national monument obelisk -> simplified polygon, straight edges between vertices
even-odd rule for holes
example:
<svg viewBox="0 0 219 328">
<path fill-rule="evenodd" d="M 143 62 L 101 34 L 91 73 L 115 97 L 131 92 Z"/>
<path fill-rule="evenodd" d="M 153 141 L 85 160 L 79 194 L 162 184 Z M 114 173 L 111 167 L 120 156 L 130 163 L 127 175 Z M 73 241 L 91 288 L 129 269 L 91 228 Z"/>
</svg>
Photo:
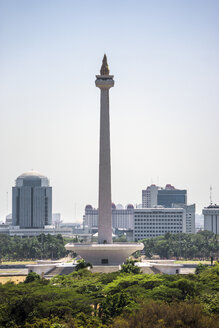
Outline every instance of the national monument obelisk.
<svg viewBox="0 0 219 328">
<path fill-rule="evenodd" d="M 109 103 L 109 89 L 114 86 L 113 76 L 109 74 L 109 70 L 106 55 L 104 55 L 100 72 L 100 75 L 97 74 L 95 84 L 100 90 L 101 94 L 100 99 L 100 137 L 99 160 L 99 204 L 98 239 L 98 243 L 68 243 L 65 248 L 76 253 L 89 262 L 96 266 L 116 266 L 114 270 L 118 270 L 118 265 L 122 264 L 125 260 L 125 259 L 138 250 L 143 250 L 144 245 L 140 243 L 112 243 L 112 214 L 111 191 L 111 173 L 110 150 L 110 126 Z M 105 269 L 101 268 L 99 272 L 106 272 Z"/>
<path fill-rule="evenodd" d="M 111 171 L 110 148 L 110 125 L 109 102 L 109 89 L 114 86 L 113 76 L 109 74 L 109 69 L 106 55 L 104 55 L 100 72 L 100 75 L 97 74 L 95 84 L 100 90 L 101 95 L 100 98 L 100 132 L 99 155 L 99 207 L 98 236 L 98 240 L 99 244 L 112 244 L 112 213 L 111 190 Z"/>
</svg>

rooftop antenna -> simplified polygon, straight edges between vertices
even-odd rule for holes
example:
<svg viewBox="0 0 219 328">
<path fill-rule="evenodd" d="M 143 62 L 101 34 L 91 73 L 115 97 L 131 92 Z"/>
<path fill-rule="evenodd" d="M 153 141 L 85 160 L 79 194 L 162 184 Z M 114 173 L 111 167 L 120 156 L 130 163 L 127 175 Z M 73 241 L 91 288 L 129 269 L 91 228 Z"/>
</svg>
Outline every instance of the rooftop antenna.
<svg viewBox="0 0 219 328">
<path fill-rule="evenodd" d="M 210 205 L 212 205 L 212 186 L 210 184 Z"/>
</svg>

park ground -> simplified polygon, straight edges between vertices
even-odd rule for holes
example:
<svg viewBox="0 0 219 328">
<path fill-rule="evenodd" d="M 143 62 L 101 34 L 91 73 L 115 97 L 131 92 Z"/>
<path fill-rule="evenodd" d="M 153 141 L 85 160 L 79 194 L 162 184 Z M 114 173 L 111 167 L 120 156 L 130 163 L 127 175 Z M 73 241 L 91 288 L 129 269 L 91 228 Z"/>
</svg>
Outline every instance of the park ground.
<svg viewBox="0 0 219 328">
<path fill-rule="evenodd" d="M 0 269 L 0 283 L 3 284 L 10 282 L 17 284 L 24 281 L 29 270 L 25 269 L 13 268 L 15 269 Z M 196 265 L 200 263 L 205 264 L 210 264 L 211 262 L 212 261 L 205 260 L 201 261 L 197 260 L 181 260 L 177 261 L 173 261 L 176 263 L 181 264 L 196 264 Z M 23 265 L 34 264 L 38 261 L 9 261 L 5 262 L 2 262 L 1 265 Z M 188 274 L 189 273 L 194 273 L 195 269 L 183 269 L 186 271 L 182 273 Z M 159 262 L 161 261 L 163 260 L 159 260 Z"/>
</svg>

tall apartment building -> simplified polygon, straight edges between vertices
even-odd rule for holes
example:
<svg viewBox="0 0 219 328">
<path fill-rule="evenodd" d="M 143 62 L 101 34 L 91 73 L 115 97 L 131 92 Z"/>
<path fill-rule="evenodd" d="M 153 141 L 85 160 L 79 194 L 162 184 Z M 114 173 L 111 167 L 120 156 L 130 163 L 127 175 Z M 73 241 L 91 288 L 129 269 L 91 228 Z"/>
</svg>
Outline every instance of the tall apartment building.
<svg viewBox="0 0 219 328">
<path fill-rule="evenodd" d="M 49 181 L 47 177 L 41 175 L 37 172 L 31 171 L 32 172 L 27 172 L 19 176 L 16 180 L 16 186 L 12 188 L 12 222 L 13 226 L 18 226 L 25 229 L 32 228 L 43 228 L 47 225 L 51 225 L 52 221 L 52 189 L 49 185 Z"/>
<path fill-rule="evenodd" d="M 144 190 L 142 190 L 142 208 L 151 208 L 157 206 L 157 199 L 158 191 L 159 187 L 153 184 L 150 186 L 149 186 Z"/>
<path fill-rule="evenodd" d="M 134 224 L 133 216 L 134 214 L 134 206 L 130 204 L 128 205 L 127 205 L 126 209 L 121 209 L 121 204 L 118 209 L 113 203 L 112 206 L 112 227 L 116 229 L 129 229 L 133 230 Z M 87 227 L 89 233 L 92 233 L 93 231 L 97 231 L 98 227 L 98 209 L 93 208 L 90 204 L 85 207 L 85 214 L 83 218 L 83 223 L 84 227 Z"/>
<path fill-rule="evenodd" d="M 147 208 L 143 209 L 134 209 L 134 240 L 136 241 L 141 240 L 147 238 L 157 237 L 158 236 L 163 235 L 168 232 L 171 233 L 175 233 L 186 232 L 186 213 L 185 209 L 181 208 Z"/>
<path fill-rule="evenodd" d="M 204 230 L 207 230 L 212 232 L 216 234 L 219 234 L 219 205 L 214 204 L 216 205 L 211 205 L 207 207 L 204 208 L 202 212 L 204 216 Z"/>
</svg>

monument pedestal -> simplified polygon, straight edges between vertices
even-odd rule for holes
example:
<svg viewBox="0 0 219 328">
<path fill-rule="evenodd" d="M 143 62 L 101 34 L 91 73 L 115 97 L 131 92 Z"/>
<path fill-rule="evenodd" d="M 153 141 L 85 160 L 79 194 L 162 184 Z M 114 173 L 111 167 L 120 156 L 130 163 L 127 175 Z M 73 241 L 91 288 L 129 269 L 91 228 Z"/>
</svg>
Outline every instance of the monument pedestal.
<svg viewBox="0 0 219 328">
<path fill-rule="evenodd" d="M 93 265 L 98 266 L 103 265 L 108 266 L 115 266 L 120 265 L 125 262 L 125 260 L 135 252 L 143 249 L 144 245 L 142 243 L 136 244 L 138 243 L 124 243 L 102 244 L 74 244 L 70 243 L 64 246 L 67 250 L 72 251 L 76 253 L 82 257 L 86 262 L 90 262 Z"/>
</svg>

